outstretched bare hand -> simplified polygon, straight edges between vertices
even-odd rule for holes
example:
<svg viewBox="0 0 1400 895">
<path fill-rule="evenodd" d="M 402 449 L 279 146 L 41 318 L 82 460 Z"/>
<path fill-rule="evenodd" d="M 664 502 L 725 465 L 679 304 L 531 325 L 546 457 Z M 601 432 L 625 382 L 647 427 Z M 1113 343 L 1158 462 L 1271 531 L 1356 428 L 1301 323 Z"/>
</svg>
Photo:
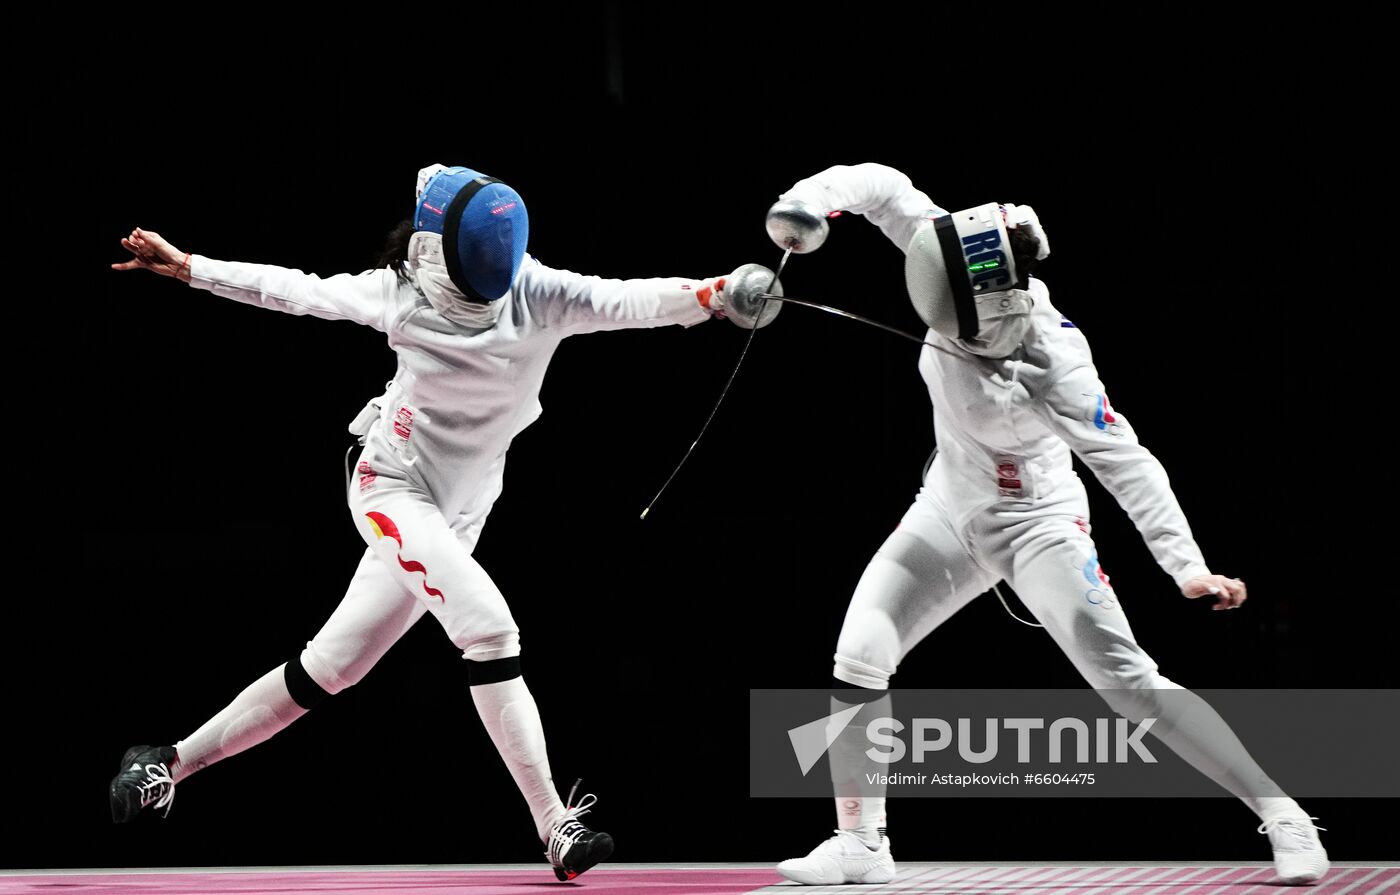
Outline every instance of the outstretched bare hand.
<svg viewBox="0 0 1400 895">
<path fill-rule="evenodd" d="M 1218 602 L 1212 608 L 1218 610 L 1236 608 L 1247 599 L 1246 586 L 1242 580 L 1215 574 L 1192 577 L 1182 587 L 1182 594 L 1188 598 L 1194 599 L 1205 596 L 1214 596 Z"/>
<path fill-rule="evenodd" d="M 174 277 L 186 282 L 190 281 L 189 253 L 182 253 L 157 233 L 136 227 L 129 236 L 121 239 L 121 245 L 133 255 L 133 259 L 111 265 L 113 270 L 147 269 L 163 276 Z"/>
</svg>

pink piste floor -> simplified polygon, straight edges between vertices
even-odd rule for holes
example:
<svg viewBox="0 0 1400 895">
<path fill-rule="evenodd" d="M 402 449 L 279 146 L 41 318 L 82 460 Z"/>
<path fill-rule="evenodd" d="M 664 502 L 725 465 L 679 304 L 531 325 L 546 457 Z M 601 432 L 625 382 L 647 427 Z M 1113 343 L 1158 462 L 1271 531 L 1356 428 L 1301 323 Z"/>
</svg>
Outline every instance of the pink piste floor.
<svg viewBox="0 0 1400 895">
<path fill-rule="evenodd" d="M 1205 895 L 1281 895 L 1290 891 L 1318 895 L 1400 895 L 1400 863 L 1339 864 L 1320 883 L 1301 890 L 1280 885 L 1268 865 L 1105 865 L 902 864 L 896 881 L 882 886 L 803 887 L 784 882 L 766 865 L 615 865 L 596 869 L 570 883 L 557 883 L 543 866 L 479 866 L 49 871 L 7 871 L 0 874 L 0 895 L 139 895 L 144 892 L 165 895 L 282 895 L 286 893 L 316 893 L 320 895 L 528 895 L 533 892 L 622 893 L 669 895 L 739 895 L 743 893 L 849 893 L 853 895 Z"/>
</svg>

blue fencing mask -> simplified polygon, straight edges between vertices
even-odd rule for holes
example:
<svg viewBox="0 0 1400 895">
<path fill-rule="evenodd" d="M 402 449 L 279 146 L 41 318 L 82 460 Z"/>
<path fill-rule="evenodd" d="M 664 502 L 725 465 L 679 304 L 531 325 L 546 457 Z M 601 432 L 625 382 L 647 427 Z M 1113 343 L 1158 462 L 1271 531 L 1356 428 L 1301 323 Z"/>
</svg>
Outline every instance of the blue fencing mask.
<svg viewBox="0 0 1400 895">
<path fill-rule="evenodd" d="M 508 293 L 524 258 L 528 237 L 528 215 L 522 199 L 515 190 L 495 179 L 461 166 L 447 168 L 433 167 L 438 170 L 425 169 L 423 173 L 433 172 L 420 187 L 413 222 L 414 231 L 439 234 L 442 238 L 442 255 L 450 280 L 468 300 L 482 303 L 494 302 Z"/>
</svg>

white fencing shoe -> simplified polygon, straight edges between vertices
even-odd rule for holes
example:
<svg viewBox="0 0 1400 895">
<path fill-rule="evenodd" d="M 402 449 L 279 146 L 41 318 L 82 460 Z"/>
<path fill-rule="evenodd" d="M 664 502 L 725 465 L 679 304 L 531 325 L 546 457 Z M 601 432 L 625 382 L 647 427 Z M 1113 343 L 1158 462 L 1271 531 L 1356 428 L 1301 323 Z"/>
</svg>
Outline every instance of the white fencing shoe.
<svg viewBox="0 0 1400 895">
<path fill-rule="evenodd" d="M 1316 831 L 1323 829 L 1312 824 L 1314 819 L 1301 814 L 1272 819 L 1260 825 L 1258 831 L 1268 835 L 1273 851 L 1275 867 L 1281 882 L 1290 885 L 1303 885 L 1315 882 L 1321 878 L 1331 866 Z"/>
<path fill-rule="evenodd" d="M 877 884 L 892 882 L 896 874 L 888 836 L 883 838 L 878 849 L 872 849 L 853 833 L 837 830 L 834 836 L 819 845 L 806 857 L 786 860 L 777 865 L 777 871 L 788 880 L 808 885 Z"/>
</svg>

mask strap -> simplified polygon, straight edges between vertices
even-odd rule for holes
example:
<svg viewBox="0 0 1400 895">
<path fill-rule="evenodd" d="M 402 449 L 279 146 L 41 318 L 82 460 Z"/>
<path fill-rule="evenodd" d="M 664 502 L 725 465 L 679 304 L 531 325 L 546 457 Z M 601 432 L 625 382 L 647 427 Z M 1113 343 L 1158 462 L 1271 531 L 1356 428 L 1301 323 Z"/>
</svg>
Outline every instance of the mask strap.
<svg viewBox="0 0 1400 895">
<path fill-rule="evenodd" d="M 944 259 L 959 325 L 958 337 L 966 341 L 976 340 L 980 330 L 980 325 L 970 282 L 966 273 L 966 265 L 952 215 L 944 215 L 934 220 L 935 231 Z"/>
<path fill-rule="evenodd" d="M 450 278 L 469 300 L 483 304 L 489 304 L 491 300 L 484 297 L 470 285 L 461 268 L 461 260 L 457 251 L 461 217 L 468 203 L 478 192 L 489 184 L 502 182 L 495 178 L 482 176 L 471 181 L 458 192 L 446 210 L 443 224 L 444 260 Z"/>
</svg>

